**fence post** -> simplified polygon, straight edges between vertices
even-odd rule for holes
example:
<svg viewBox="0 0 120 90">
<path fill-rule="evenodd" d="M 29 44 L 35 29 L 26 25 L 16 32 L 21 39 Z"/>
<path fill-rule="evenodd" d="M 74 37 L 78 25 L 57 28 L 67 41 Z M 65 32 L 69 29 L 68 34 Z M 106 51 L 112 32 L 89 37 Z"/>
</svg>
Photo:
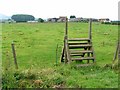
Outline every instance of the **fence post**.
<svg viewBox="0 0 120 90">
<path fill-rule="evenodd" d="M 13 41 L 11 45 L 12 47 L 12 51 L 14 60 L 15 68 L 18 69 L 17 59 L 16 58 L 16 54 L 15 49 Z"/>
<path fill-rule="evenodd" d="M 58 45 L 57 43 L 56 52 L 56 66 L 58 63 L 58 59 L 57 61 L 58 55 Z"/>
<path fill-rule="evenodd" d="M 92 29 L 92 19 L 90 17 L 89 22 L 89 38 L 91 41 L 92 37 L 92 33 L 91 35 Z"/>
<path fill-rule="evenodd" d="M 67 37 L 68 31 L 68 20 L 66 16 L 65 25 L 65 30 L 64 43 L 64 49 L 65 59 L 65 63 L 67 63 L 68 62 L 67 57 L 67 48 L 66 47 L 68 36 Z"/>
<path fill-rule="evenodd" d="M 66 16 L 65 27 L 65 36 L 69 35 L 68 34 L 68 18 Z"/>
<path fill-rule="evenodd" d="M 120 70 L 120 39 L 119 37 L 118 44 L 118 70 Z"/>
</svg>

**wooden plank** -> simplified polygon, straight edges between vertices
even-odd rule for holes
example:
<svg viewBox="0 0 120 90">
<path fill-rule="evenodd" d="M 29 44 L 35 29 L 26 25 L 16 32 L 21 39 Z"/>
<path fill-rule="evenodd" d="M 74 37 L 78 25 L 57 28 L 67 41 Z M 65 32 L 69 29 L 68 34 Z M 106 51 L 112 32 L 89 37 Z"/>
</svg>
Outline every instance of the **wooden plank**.
<svg viewBox="0 0 120 90">
<path fill-rule="evenodd" d="M 71 60 L 93 60 L 95 58 L 93 57 L 83 57 L 79 58 L 71 58 Z"/>
<path fill-rule="evenodd" d="M 69 38 L 68 41 L 90 41 L 90 39 L 88 38 Z"/>
<path fill-rule="evenodd" d="M 84 44 L 86 45 L 82 44 L 84 45 L 69 45 L 69 48 L 79 48 L 90 47 L 93 45 L 89 44 Z"/>
<path fill-rule="evenodd" d="M 81 42 L 68 42 L 69 45 L 77 45 L 84 44 L 88 44 L 87 42 L 85 43 L 86 42 L 81 43 L 83 42 L 79 43 Z"/>
<path fill-rule="evenodd" d="M 83 56 L 83 54 L 70 54 L 70 56 Z"/>
<path fill-rule="evenodd" d="M 94 51 L 90 50 L 81 50 L 83 51 L 77 50 L 70 50 L 71 55 L 72 54 L 79 53 L 92 53 Z"/>
</svg>

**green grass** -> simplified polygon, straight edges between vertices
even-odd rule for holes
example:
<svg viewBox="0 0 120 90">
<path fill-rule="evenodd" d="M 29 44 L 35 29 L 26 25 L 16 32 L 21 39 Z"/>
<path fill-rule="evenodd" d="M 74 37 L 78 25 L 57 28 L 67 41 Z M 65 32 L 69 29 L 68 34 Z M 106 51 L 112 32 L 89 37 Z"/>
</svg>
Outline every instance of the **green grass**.
<svg viewBox="0 0 120 90">
<path fill-rule="evenodd" d="M 95 53 L 96 57 L 96 61 L 97 65 L 92 67 L 75 68 L 74 64 L 72 63 L 69 65 L 65 65 L 60 63 L 60 61 L 61 51 L 63 46 L 64 30 L 65 24 L 63 23 L 17 23 L 13 24 L 3 24 L 2 27 L 2 58 L 3 76 L 7 73 L 4 68 L 14 68 L 14 64 L 12 55 L 11 44 L 14 40 L 19 70 L 18 72 L 13 70 L 13 72 L 9 72 L 14 80 L 13 79 L 13 83 L 17 82 L 19 83 L 15 85 L 17 86 L 10 85 L 10 82 L 3 83 L 5 84 L 3 85 L 7 85 L 12 88 L 12 87 L 45 87 L 43 88 L 52 87 L 68 87 L 73 88 L 71 87 L 92 88 L 117 88 L 118 86 L 118 74 L 113 70 L 109 67 L 103 67 L 107 64 L 111 64 L 114 54 L 116 47 L 118 35 L 118 27 L 114 25 L 109 25 L 99 24 L 93 23 L 92 28 L 93 26 L 92 33 L 92 39 Z M 69 23 L 68 27 L 69 31 L 68 31 L 70 39 L 71 38 L 88 37 L 88 23 Z M 27 76 L 25 72 L 23 72 L 27 70 L 31 70 L 30 71 L 35 78 L 32 78 L 26 79 Z M 13 75 L 17 72 L 20 76 L 22 72 L 24 78 L 20 78 L 20 80 L 15 79 Z M 58 43 L 58 56 L 57 58 L 58 62 L 58 66 L 55 66 L 56 62 L 56 49 Z M 41 80 L 42 82 L 41 84 L 37 84 L 33 81 L 35 80 Z"/>
</svg>

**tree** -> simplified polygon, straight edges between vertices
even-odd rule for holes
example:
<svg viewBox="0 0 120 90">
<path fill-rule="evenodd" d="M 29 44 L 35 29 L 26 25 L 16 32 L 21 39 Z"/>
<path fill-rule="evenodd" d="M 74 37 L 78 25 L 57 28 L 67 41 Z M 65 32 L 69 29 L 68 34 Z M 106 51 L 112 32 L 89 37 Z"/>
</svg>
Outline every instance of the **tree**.
<svg viewBox="0 0 120 90">
<path fill-rule="evenodd" d="M 42 22 L 41 23 L 45 21 L 41 18 L 38 18 L 38 22 Z"/>
<path fill-rule="evenodd" d="M 35 17 L 31 15 L 23 14 L 15 14 L 17 15 L 12 15 L 12 17 L 11 17 L 14 21 L 19 22 L 24 22 L 31 21 L 35 20 Z"/>
<path fill-rule="evenodd" d="M 75 15 L 71 15 L 70 18 L 76 18 L 76 16 Z"/>
</svg>

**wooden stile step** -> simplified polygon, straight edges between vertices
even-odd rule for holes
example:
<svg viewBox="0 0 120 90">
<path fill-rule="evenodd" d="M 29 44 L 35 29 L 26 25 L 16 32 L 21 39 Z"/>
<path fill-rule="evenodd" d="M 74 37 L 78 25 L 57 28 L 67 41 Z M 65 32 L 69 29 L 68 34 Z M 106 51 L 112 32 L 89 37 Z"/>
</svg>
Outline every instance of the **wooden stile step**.
<svg viewBox="0 0 120 90">
<path fill-rule="evenodd" d="M 71 58 L 71 60 L 79 60 L 77 61 L 82 60 L 94 60 L 94 57 L 83 57 L 79 58 Z"/>
<path fill-rule="evenodd" d="M 81 50 L 83 51 L 77 50 L 70 50 L 71 55 L 72 54 L 85 53 L 93 53 L 93 51 L 91 50 Z"/>
<path fill-rule="evenodd" d="M 70 54 L 70 56 L 83 56 L 83 54 Z"/>
<path fill-rule="evenodd" d="M 87 47 L 91 47 L 93 45 L 89 44 L 83 44 L 79 45 L 69 45 L 69 48 L 80 48 Z"/>
<path fill-rule="evenodd" d="M 68 41 L 90 41 L 90 39 L 88 38 L 72 38 L 68 39 Z"/>
<path fill-rule="evenodd" d="M 84 44 L 88 44 L 87 42 L 85 43 L 86 42 L 81 43 L 83 42 L 79 43 L 81 42 L 68 42 L 69 45 L 77 45 Z"/>
</svg>

